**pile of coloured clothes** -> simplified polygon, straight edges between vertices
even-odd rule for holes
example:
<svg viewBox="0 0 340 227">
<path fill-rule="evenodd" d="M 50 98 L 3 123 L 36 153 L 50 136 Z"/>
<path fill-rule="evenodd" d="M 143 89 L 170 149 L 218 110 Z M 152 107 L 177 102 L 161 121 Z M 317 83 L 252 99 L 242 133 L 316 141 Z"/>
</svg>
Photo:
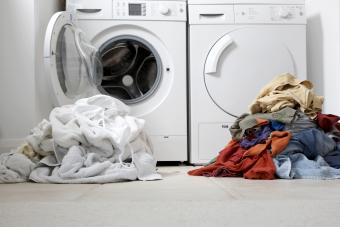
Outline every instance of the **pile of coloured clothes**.
<svg viewBox="0 0 340 227">
<path fill-rule="evenodd" d="M 251 114 L 246 113 L 239 117 L 230 128 L 232 139 L 224 149 L 219 152 L 218 156 L 207 165 L 203 167 L 189 171 L 189 175 L 198 176 L 221 177 L 243 177 L 249 179 L 273 179 L 277 178 L 290 179 L 340 179 L 340 117 L 335 115 L 322 113 L 323 97 L 317 95 L 312 91 L 313 85 L 310 81 L 305 80 L 301 81 L 289 74 L 281 74 L 263 88 L 250 107 Z"/>
<path fill-rule="evenodd" d="M 144 120 L 129 116 L 129 108 L 122 102 L 112 97 L 103 95 L 97 95 L 89 98 L 79 99 L 76 103 L 55 108 L 50 112 L 49 121 L 44 120 L 35 127 L 27 137 L 24 144 L 11 152 L 0 154 L 0 183 L 24 182 L 30 180 L 40 183 L 107 183 L 128 180 L 156 180 L 162 178 L 156 171 L 156 161 L 153 157 L 148 139 L 143 130 Z"/>
</svg>

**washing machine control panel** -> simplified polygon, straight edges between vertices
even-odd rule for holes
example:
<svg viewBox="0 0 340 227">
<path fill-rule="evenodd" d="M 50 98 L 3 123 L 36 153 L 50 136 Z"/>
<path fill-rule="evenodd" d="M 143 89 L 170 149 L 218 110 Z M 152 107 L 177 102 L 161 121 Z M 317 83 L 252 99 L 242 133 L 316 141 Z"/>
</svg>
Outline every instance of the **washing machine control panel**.
<svg viewBox="0 0 340 227">
<path fill-rule="evenodd" d="M 186 3 L 179 1 L 151 1 L 129 0 L 118 0 L 113 2 L 113 19 L 136 20 L 186 20 Z"/>
<path fill-rule="evenodd" d="M 306 22 L 305 9 L 304 5 L 235 5 L 234 9 L 235 11 L 235 23 L 242 23 L 251 24 L 255 23 L 257 24 L 261 23 L 270 24 L 305 24 Z"/>
</svg>

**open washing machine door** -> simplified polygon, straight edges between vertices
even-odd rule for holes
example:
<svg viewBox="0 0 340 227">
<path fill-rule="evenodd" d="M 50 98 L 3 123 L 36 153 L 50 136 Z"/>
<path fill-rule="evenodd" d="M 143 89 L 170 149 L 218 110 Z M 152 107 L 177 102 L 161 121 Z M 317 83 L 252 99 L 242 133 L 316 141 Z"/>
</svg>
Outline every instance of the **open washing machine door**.
<svg viewBox="0 0 340 227">
<path fill-rule="evenodd" d="M 72 20 L 72 15 L 68 12 L 59 12 L 53 15 L 48 25 L 45 37 L 44 56 L 45 67 L 47 76 L 50 82 L 51 90 L 56 105 L 63 105 L 73 103 L 78 99 L 91 96 L 99 93 L 97 86 L 101 83 L 102 75 L 102 66 L 98 56 L 98 50 L 85 39 L 84 34 L 80 29 L 76 27 Z"/>
<path fill-rule="evenodd" d="M 231 31 L 218 39 L 211 48 L 207 56 L 204 69 L 204 80 L 206 89 L 212 101 L 224 112 L 232 116 L 237 117 L 244 113 L 249 111 L 248 107 L 256 97 L 264 85 L 271 81 L 277 75 L 288 72 L 297 75 L 296 62 L 286 38 L 287 34 L 292 34 L 295 30 L 291 31 L 288 29 L 281 29 L 263 26 L 254 26 L 252 27 L 245 27 Z"/>
</svg>

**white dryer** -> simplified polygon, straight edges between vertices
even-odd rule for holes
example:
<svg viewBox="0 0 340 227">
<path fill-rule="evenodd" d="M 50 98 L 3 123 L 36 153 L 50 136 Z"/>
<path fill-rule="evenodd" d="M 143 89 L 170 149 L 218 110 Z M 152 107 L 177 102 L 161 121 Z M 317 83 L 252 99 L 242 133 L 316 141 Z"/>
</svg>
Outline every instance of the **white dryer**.
<svg viewBox="0 0 340 227">
<path fill-rule="evenodd" d="M 249 111 L 248 107 L 263 86 L 273 79 L 273 77 L 282 73 L 289 72 L 296 75 L 300 78 L 306 79 L 306 22 L 304 0 L 188 0 L 189 28 L 189 67 L 190 105 L 190 162 L 198 164 L 205 163 L 215 156 L 231 139 L 228 128 L 235 120 L 237 116 Z"/>
<path fill-rule="evenodd" d="M 100 93 L 109 95 L 118 98 L 131 107 L 131 114 L 146 120 L 145 129 L 151 139 L 157 161 L 187 161 L 187 117 L 186 88 L 186 1 L 182 0 L 159 1 L 147 0 L 143 1 L 139 0 L 67 0 L 67 12 L 59 12 L 51 18 L 46 34 L 44 55 L 46 71 L 51 83 L 51 92 L 57 105 L 72 103 L 77 99 Z"/>
</svg>

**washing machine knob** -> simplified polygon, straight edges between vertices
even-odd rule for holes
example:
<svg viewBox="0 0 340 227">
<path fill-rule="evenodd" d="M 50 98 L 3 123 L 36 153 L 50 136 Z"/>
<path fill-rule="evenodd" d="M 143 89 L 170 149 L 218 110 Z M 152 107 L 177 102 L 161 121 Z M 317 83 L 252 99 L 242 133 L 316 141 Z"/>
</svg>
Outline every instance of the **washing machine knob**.
<svg viewBox="0 0 340 227">
<path fill-rule="evenodd" d="M 167 7 L 165 6 L 161 6 L 160 5 L 159 10 L 162 15 L 168 15 L 170 13 L 170 9 Z"/>
</svg>

